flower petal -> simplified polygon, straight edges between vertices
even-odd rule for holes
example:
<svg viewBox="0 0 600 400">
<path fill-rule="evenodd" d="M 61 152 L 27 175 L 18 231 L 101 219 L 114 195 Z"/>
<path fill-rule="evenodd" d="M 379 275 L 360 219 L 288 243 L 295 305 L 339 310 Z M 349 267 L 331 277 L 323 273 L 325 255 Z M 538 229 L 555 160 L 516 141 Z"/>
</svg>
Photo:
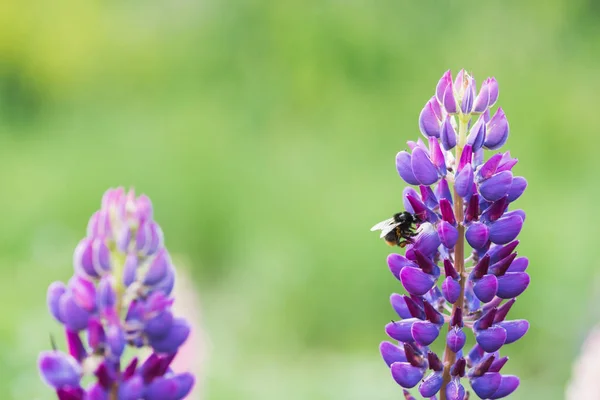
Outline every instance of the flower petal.
<svg viewBox="0 0 600 400">
<path fill-rule="evenodd" d="M 435 396 L 440 390 L 443 383 L 443 377 L 442 373 L 438 372 L 433 372 L 424 379 L 418 388 L 420 394 L 424 397 L 429 398 Z"/>
<path fill-rule="evenodd" d="M 407 362 L 405 352 L 403 347 L 395 345 L 389 342 L 385 341 L 380 343 L 380 352 L 384 360 L 388 367 L 392 364 L 396 362 Z"/>
<path fill-rule="evenodd" d="M 507 338 L 505 344 L 509 344 L 514 342 L 518 340 L 526 334 L 529 328 L 529 321 L 522 319 L 520 320 L 503 321 L 497 324 L 505 329 L 507 333 Z"/>
<path fill-rule="evenodd" d="M 472 222 L 467 228 L 465 236 L 468 243 L 475 249 L 481 249 L 487 244 L 489 237 L 489 228 L 485 224 L 478 222 Z"/>
<path fill-rule="evenodd" d="M 479 187 L 479 191 L 483 198 L 491 202 L 499 200 L 507 194 L 512 184 L 513 176 L 510 171 L 504 171 L 494 175 L 490 178 L 482 182 Z"/>
<path fill-rule="evenodd" d="M 396 159 L 396 167 L 399 174 L 402 179 L 409 184 L 413 185 L 417 185 L 420 183 L 416 178 L 413 173 L 411 162 L 411 156 L 407 151 L 402 151 L 397 154 Z"/>
<path fill-rule="evenodd" d="M 473 179 L 473 170 L 471 164 L 467 163 L 458 173 L 455 179 L 455 190 L 458 195 L 464 198 L 472 193 Z"/>
<path fill-rule="evenodd" d="M 529 285 L 530 279 L 529 275 L 525 272 L 509 272 L 498 278 L 498 289 L 497 296 L 504 299 L 508 299 L 516 297 L 522 293 L 527 287 Z"/>
<path fill-rule="evenodd" d="M 385 328 L 386 334 L 391 338 L 398 341 L 405 342 L 412 342 L 413 340 L 411 332 L 412 325 L 420 319 L 414 318 L 410 318 L 408 319 L 404 319 L 400 321 L 396 321 L 388 323 Z"/>
<path fill-rule="evenodd" d="M 406 388 L 411 388 L 417 385 L 424 375 L 424 370 L 413 366 L 407 362 L 396 362 L 391 365 L 391 374 L 394 379 L 401 387 Z"/>
<path fill-rule="evenodd" d="M 513 214 L 509 216 L 505 216 L 492 223 L 490 227 L 490 240 L 496 244 L 507 244 L 515 239 L 521 231 L 523 223 L 523 219 L 518 215 Z"/>
<path fill-rule="evenodd" d="M 497 292 L 498 288 L 498 282 L 497 277 L 491 274 L 488 274 L 484 276 L 474 284 L 473 291 L 475 295 L 478 299 L 484 303 L 491 301 L 495 296 Z"/>
<path fill-rule="evenodd" d="M 500 373 L 492 372 L 488 372 L 479 377 L 472 378 L 470 382 L 473 390 L 480 398 L 485 399 L 494 394 L 500 386 L 502 378 Z"/>
<path fill-rule="evenodd" d="M 466 340 L 466 335 L 462 329 L 457 327 L 454 327 L 449 330 L 446 337 L 446 344 L 454 353 L 458 353 L 464 347 Z"/>
<path fill-rule="evenodd" d="M 488 398 L 493 399 L 497 399 L 505 397 L 509 395 L 515 391 L 519 385 L 520 382 L 518 377 L 513 375 L 502 375 L 501 383 L 497 391 L 493 395 Z"/>
<path fill-rule="evenodd" d="M 405 289 L 411 294 L 422 296 L 430 290 L 434 286 L 435 282 L 435 277 L 422 271 L 420 268 L 404 267 L 401 272 L 400 277 L 401 281 Z"/>
<path fill-rule="evenodd" d="M 414 340 L 419 344 L 423 346 L 427 346 L 432 343 L 436 340 L 439 334 L 439 327 L 431 322 L 427 321 L 418 321 L 413 324 L 411 328 L 411 333 Z"/>
<path fill-rule="evenodd" d="M 423 185 L 429 185 L 433 184 L 437 182 L 439 178 L 438 171 L 437 169 L 430 159 L 426 151 L 418 147 L 413 150 L 411 161 L 412 170 L 415 178 Z"/>
<path fill-rule="evenodd" d="M 493 326 L 487 329 L 478 331 L 475 332 L 475 337 L 477 342 L 482 349 L 486 352 L 491 353 L 496 351 L 500 349 L 505 342 L 507 337 L 507 334 L 505 329 L 499 326 Z"/>
</svg>

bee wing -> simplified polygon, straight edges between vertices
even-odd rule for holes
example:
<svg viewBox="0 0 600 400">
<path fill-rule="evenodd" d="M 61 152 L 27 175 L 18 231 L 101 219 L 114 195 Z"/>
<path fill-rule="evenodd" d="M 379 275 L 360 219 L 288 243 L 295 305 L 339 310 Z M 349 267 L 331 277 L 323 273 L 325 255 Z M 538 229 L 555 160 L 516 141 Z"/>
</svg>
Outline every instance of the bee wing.
<svg viewBox="0 0 600 400">
<path fill-rule="evenodd" d="M 388 233 L 395 229 L 396 227 L 400 225 L 400 223 L 392 223 L 394 224 L 382 228 L 381 232 L 380 237 L 381 238 L 385 237 Z"/>
<path fill-rule="evenodd" d="M 397 222 L 392 218 L 391 218 L 377 224 L 371 228 L 371 231 L 381 230 L 380 238 L 382 238 L 398 226 L 401 224 Z"/>
<path fill-rule="evenodd" d="M 393 218 L 389 218 L 389 219 L 382 221 L 373 226 L 370 230 L 372 231 L 381 230 L 391 225 L 395 222 Z"/>
</svg>

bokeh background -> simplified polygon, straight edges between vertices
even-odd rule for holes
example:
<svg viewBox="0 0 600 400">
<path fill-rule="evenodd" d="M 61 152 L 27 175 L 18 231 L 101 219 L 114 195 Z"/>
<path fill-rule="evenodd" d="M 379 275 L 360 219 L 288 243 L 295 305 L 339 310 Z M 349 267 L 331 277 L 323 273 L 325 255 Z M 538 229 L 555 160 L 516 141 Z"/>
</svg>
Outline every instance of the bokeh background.
<svg viewBox="0 0 600 400">
<path fill-rule="evenodd" d="M 60 336 L 60 329 L 46 312 L 45 293 L 49 282 L 70 276 L 72 252 L 106 188 L 118 185 L 132 186 L 152 198 L 170 250 L 190 268 L 189 278 L 198 290 L 206 336 L 204 399 L 375 400 L 399 399 L 402 395 L 377 352 L 385 324 L 394 316 L 387 297 L 402 286 L 390 276 L 384 259 L 391 250 L 368 228 L 400 208 L 403 185 L 394 168 L 395 153 L 419 136 L 417 117 L 444 70 L 465 67 L 480 81 L 493 74 L 500 82 L 500 100 L 511 124 L 510 151 L 521 160 L 514 170 L 529 180 L 529 189 L 517 204 L 528 212 L 519 253 L 529 257 L 532 283 L 510 314 L 531 320 L 531 330 L 523 340 L 505 348 L 511 359 L 505 371 L 521 375 L 523 384 L 513 399 L 562 399 L 573 362 L 590 327 L 600 320 L 600 276 L 595 251 L 598 246 L 598 173 L 600 66 L 600 8 L 595 0 L 546 0 L 543 5 L 519 1 L 395 0 L 216 1 L 212 0 L 0 1 L 0 399 L 53 399 L 38 377 L 35 365 L 38 351 L 49 348 L 48 332 Z"/>
</svg>

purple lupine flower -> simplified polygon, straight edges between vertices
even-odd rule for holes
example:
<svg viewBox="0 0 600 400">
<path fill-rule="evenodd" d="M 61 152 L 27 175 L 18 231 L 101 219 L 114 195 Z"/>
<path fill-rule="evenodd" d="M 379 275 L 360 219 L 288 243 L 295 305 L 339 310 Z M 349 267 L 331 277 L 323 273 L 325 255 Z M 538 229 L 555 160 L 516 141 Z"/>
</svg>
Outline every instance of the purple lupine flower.
<svg viewBox="0 0 600 400">
<path fill-rule="evenodd" d="M 401 151 L 396 157 L 396 168 L 401 178 L 408 184 L 418 186 L 418 190 L 408 187 L 402 192 L 406 211 L 376 225 L 372 230 L 380 230 L 388 244 L 406 247 L 406 255 L 392 254 L 387 259 L 390 270 L 410 295 L 393 294 L 390 299 L 393 308 L 401 319 L 387 324 L 385 331 L 394 342 L 382 342 L 380 351 L 395 381 L 403 387 L 406 398 L 413 398 L 407 389 L 415 387 L 423 397 L 459 400 L 469 397 L 463 381 L 468 380 L 473 392 L 482 398 L 496 399 L 505 397 L 515 391 L 519 384 L 518 377 L 500 374 L 508 359 L 498 354 L 502 347 L 523 337 L 529 328 L 527 320 L 508 320 L 507 316 L 517 296 L 528 287 L 527 258 L 517 256 L 518 237 L 525 219 L 524 211 L 512 208 L 512 203 L 522 195 L 527 185 L 525 178 L 513 175 L 513 168 L 518 161 L 507 152 L 485 153 L 500 149 L 508 139 L 509 127 L 504 111 L 499 107 L 491 117 L 491 110 L 498 98 L 498 84 L 494 78 L 486 78 L 477 94 L 475 80 L 462 69 L 453 80 L 449 70 L 443 75 L 437 86 L 435 95 L 426 104 L 419 117 L 419 128 L 427 141 L 408 142 L 409 151 Z M 428 347 L 440 336 L 445 339 L 446 348 L 442 362 Z M 473 330 L 475 342 L 468 345 L 464 327 Z M 472 250 L 470 255 L 465 254 L 465 240 Z"/>
<path fill-rule="evenodd" d="M 170 295 L 175 281 L 175 270 L 164 244 L 162 231 L 153 218 L 151 201 L 144 195 L 136 197 L 133 191 L 125 192 L 124 188 L 108 189 L 104 195 L 100 210 L 93 214 L 88 224 L 86 237 L 80 241 L 74 253 L 74 274 L 66 285 L 61 282 L 54 282 L 48 287 L 47 301 L 50 312 L 57 321 L 64 325 L 67 340 L 68 354 L 56 350 L 41 352 L 38 362 L 41 378 L 55 390 L 60 400 L 128 400 L 147 399 L 176 400 L 185 398 L 194 385 L 194 377 L 188 373 L 174 373 L 169 366 L 190 333 L 190 328 L 186 320 L 174 316 L 171 309 L 174 300 Z M 151 349 L 150 355 L 141 363 L 136 356 L 130 360 L 122 359 L 126 347 L 140 348 L 147 347 Z M 86 375 L 94 377 L 93 382 L 84 389 L 81 382 Z"/>
</svg>

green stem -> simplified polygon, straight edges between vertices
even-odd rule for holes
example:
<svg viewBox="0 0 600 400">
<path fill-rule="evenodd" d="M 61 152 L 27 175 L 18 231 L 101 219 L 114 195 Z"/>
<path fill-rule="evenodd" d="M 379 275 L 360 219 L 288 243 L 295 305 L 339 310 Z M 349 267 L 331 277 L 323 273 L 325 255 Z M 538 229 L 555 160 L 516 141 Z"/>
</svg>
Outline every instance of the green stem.
<svg viewBox="0 0 600 400">
<path fill-rule="evenodd" d="M 457 223 L 458 235 L 458 239 L 454 251 L 454 265 L 460 277 L 460 294 L 458 300 L 454 303 L 452 311 L 453 315 L 457 308 L 462 310 L 464 303 L 464 291 L 466 279 L 464 260 L 465 227 L 463 223 L 464 217 L 464 205 L 463 198 L 459 196 L 454 187 L 454 212 Z M 443 383 L 440 392 L 440 400 L 446 400 L 446 387 L 451 378 L 450 373 L 450 369 L 456 360 L 456 354 L 446 345 L 443 362 L 444 366 L 443 377 Z M 470 117 L 458 114 L 459 128 L 455 157 L 456 166 L 459 163 L 466 140 L 466 134 L 469 118 Z"/>
</svg>

